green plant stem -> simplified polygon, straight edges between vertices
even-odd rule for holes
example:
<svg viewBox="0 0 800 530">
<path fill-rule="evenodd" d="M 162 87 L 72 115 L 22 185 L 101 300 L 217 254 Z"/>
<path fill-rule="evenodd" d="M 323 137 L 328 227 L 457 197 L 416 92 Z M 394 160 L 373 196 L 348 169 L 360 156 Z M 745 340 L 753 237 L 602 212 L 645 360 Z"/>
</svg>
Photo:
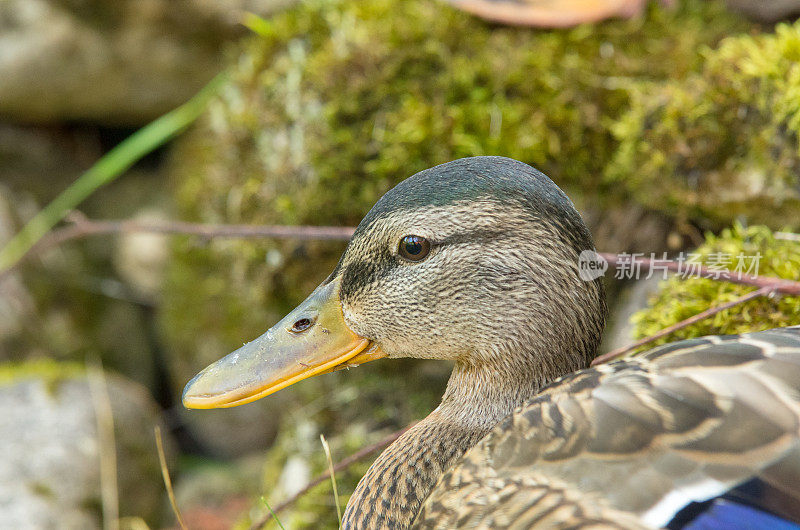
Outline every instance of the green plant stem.
<svg viewBox="0 0 800 530">
<path fill-rule="evenodd" d="M 264 496 L 261 496 L 261 501 L 267 508 L 272 517 L 276 522 L 281 529 L 281 530 L 285 530 L 285 529 L 280 520 L 272 509 L 271 507 Z"/>
<path fill-rule="evenodd" d="M 187 102 L 150 123 L 137 131 L 107 153 L 65 190 L 28 222 L 0 251 L 0 271 L 12 267 L 34 245 L 69 212 L 101 186 L 117 178 L 140 159 L 175 136 L 199 117 L 209 101 L 217 91 L 225 79 L 225 74 L 219 74 Z"/>
</svg>

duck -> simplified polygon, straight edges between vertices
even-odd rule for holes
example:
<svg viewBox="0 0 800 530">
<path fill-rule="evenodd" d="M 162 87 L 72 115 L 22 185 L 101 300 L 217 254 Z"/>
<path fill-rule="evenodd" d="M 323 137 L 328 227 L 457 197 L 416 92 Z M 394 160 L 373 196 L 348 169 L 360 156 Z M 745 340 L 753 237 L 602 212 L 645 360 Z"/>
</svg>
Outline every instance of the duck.
<svg viewBox="0 0 800 530">
<path fill-rule="evenodd" d="M 459 159 L 416 173 L 384 194 L 360 222 L 333 272 L 299 305 L 264 334 L 202 370 L 185 387 L 181 401 L 189 409 L 227 408 L 254 401 L 310 377 L 382 359 L 409 358 L 447 360 L 454 365 L 440 404 L 377 457 L 350 498 L 342 519 L 342 528 L 699 528 L 697 521 L 734 521 L 748 528 L 798 528 L 800 505 L 800 326 L 732 336 L 713 336 L 672 343 L 639 355 L 593 367 L 608 314 L 603 279 L 579 274 L 580 253 L 595 250 L 590 231 L 567 195 L 543 173 L 520 161 L 494 155 Z"/>
</svg>

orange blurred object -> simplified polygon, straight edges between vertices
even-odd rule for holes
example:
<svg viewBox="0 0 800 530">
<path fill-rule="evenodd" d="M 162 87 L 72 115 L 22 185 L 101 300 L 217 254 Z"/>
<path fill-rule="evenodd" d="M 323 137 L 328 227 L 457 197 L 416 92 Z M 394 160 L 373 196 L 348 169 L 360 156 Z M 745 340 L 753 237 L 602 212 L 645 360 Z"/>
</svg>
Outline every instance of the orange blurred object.
<svg viewBox="0 0 800 530">
<path fill-rule="evenodd" d="M 455 7 L 489 20 L 506 24 L 552 28 L 570 27 L 585 23 L 591 23 L 614 17 L 629 18 L 640 14 L 648 0 L 447 0 Z"/>
</svg>

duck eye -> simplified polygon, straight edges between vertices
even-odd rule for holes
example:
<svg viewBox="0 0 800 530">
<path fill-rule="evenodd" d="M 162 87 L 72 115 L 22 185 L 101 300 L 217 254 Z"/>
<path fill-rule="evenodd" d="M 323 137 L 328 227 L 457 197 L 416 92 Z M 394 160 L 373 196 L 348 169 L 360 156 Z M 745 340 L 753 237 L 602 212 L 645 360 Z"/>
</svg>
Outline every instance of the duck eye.
<svg viewBox="0 0 800 530">
<path fill-rule="evenodd" d="M 410 261 L 417 262 L 422 260 L 429 254 L 431 246 L 429 241 L 424 237 L 413 235 L 407 235 L 401 239 L 398 249 L 399 255 L 403 258 Z"/>
</svg>

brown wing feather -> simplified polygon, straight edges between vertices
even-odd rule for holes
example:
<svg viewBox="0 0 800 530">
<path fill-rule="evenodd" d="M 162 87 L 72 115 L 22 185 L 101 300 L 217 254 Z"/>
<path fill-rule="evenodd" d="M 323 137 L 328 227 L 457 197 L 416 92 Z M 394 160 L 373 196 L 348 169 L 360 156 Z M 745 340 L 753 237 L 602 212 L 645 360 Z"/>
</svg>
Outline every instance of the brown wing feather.
<svg viewBox="0 0 800 530">
<path fill-rule="evenodd" d="M 668 345 L 630 359 L 570 374 L 544 389 L 534 400 L 503 421 L 439 481 L 416 520 L 421 528 L 592 527 L 596 525 L 627 528 L 665 525 L 675 512 L 690 501 L 711 498 L 756 477 L 777 492 L 770 508 L 791 517 L 791 507 L 800 505 L 800 327 L 734 336 L 707 337 Z"/>
</svg>

